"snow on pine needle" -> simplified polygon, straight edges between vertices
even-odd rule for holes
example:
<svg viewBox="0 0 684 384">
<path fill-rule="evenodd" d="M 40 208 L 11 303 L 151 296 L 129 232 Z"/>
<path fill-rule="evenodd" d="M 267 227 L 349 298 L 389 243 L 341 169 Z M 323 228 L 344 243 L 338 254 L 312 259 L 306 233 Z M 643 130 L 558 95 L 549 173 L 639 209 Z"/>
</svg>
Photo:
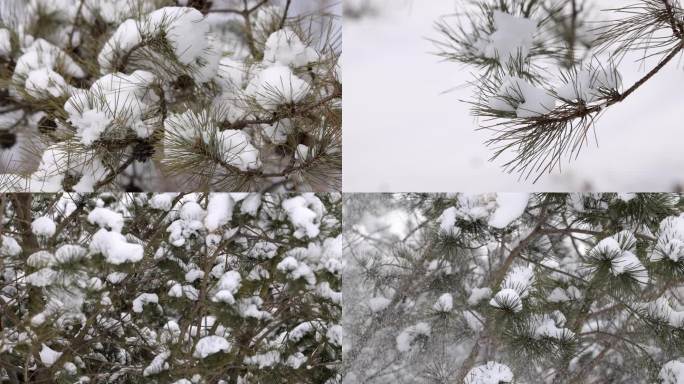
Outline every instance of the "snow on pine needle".
<svg viewBox="0 0 684 384">
<path fill-rule="evenodd" d="M 654 0 L 616 4 L 613 9 L 604 9 L 591 0 L 556 1 L 516 0 L 496 1 L 466 0 L 462 13 L 443 17 L 437 24 L 438 37 L 433 40 L 439 54 L 443 59 L 475 68 L 475 77 L 471 83 L 473 89 L 472 112 L 479 122 L 480 128 L 492 134 L 486 143 L 494 151 L 491 160 L 501 159 L 505 171 L 519 174 L 521 178 L 537 180 L 544 175 L 560 169 L 564 163 L 578 156 L 589 143 L 593 132 L 597 139 L 600 135 L 599 116 L 637 91 L 664 67 L 681 55 L 684 48 L 684 10 L 678 0 Z M 645 74 L 632 84 L 623 84 L 619 68 L 630 51 L 642 51 L 638 59 L 644 61 Z M 657 65 L 645 65 L 648 58 L 657 59 Z"/>
<path fill-rule="evenodd" d="M 344 310 L 342 322 L 347 332 L 342 383 L 456 383 L 487 384 L 514 383 L 547 384 L 603 382 L 638 383 L 676 383 L 682 380 L 684 308 L 678 299 L 683 285 L 682 234 L 682 194 L 632 194 L 628 193 L 580 194 L 431 194 L 409 193 L 378 195 L 355 194 L 345 197 L 345 254 L 347 262 L 343 278 Z"/>
<path fill-rule="evenodd" d="M 343 268 L 341 228 L 341 194 L 189 194 L 177 193 L 155 194 L 63 194 L 3 194 L 3 233 L 0 246 L 0 291 L 1 311 L 0 349 L 3 365 L 0 369 L 0 381 L 86 383 L 99 381 L 114 383 L 263 383 L 267 382 L 338 383 L 344 333 L 341 324 L 341 273 Z"/>
<path fill-rule="evenodd" d="M 103 189 L 128 192 L 170 190 L 281 191 L 326 191 L 339 189 L 341 182 L 341 30 L 334 14 L 307 11 L 289 1 L 242 1 L 66 0 L 33 0 L 9 4 L 0 14 L 0 134 L 0 187 L 6 191 L 60 192 L 64 191 L 89 192 Z"/>
</svg>

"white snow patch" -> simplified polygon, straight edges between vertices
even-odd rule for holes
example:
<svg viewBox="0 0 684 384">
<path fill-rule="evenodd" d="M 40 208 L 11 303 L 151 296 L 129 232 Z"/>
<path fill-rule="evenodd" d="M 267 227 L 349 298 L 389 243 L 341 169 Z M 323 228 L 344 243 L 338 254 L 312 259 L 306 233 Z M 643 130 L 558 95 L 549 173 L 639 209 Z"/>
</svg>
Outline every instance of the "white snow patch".
<svg viewBox="0 0 684 384">
<path fill-rule="evenodd" d="M 493 214 L 489 218 L 488 224 L 496 228 L 504 228 L 514 221 L 521 217 L 527 207 L 529 200 L 529 193 L 498 193 L 496 199 L 497 203 L 497 207 Z"/>
<path fill-rule="evenodd" d="M 47 216 L 43 216 L 38 218 L 33 221 L 31 225 L 32 233 L 37 236 L 42 237 L 50 237 L 54 235 L 56 230 L 56 226 L 54 222 L 51 218 Z"/>
<path fill-rule="evenodd" d="M 201 338 L 196 344 L 194 354 L 193 352 L 193 357 L 202 359 L 219 352 L 229 352 L 232 347 L 230 343 L 224 338 L 219 336 L 212 335 Z"/>
</svg>

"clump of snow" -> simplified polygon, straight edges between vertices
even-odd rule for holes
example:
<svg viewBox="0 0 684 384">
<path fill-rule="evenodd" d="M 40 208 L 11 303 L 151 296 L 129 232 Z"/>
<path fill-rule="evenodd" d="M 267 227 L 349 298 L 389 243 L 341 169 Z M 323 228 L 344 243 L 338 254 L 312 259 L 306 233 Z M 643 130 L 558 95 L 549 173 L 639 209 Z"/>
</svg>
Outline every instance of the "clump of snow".
<svg viewBox="0 0 684 384">
<path fill-rule="evenodd" d="M 268 351 L 268 352 L 251 356 L 245 357 L 244 362 L 245 364 L 258 366 L 261 369 L 273 366 L 277 364 L 281 361 L 281 357 L 279 351 Z"/>
<path fill-rule="evenodd" d="M 115 232 L 119 232 L 123 229 L 124 221 L 122 214 L 119 213 L 107 208 L 101 207 L 96 207 L 89 213 L 88 218 L 88 222 L 92 224 L 97 224 L 101 228 L 105 228 Z"/>
<path fill-rule="evenodd" d="M 102 134 L 111 130 L 123 134 L 130 130 L 140 138 L 146 138 L 150 136 L 158 119 L 146 119 L 145 117 L 158 101 L 158 96 L 149 88 L 155 78 L 150 72 L 138 70 L 129 75 L 121 73 L 106 74 L 91 85 L 90 89 L 77 92 L 66 101 L 64 108 L 69 116 L 69 120 L 76 129 L 76 135 L 84 145 L 89 145 L 101 138 Z"/>
<path fill-rule="evenodd" d="M 493 20 L 494 32 L 486 38 L 482 38 L 475 43 L 478 53 L 485 57 L 499 60 L 503 63 L 513 60 L 527 57 L 532 47 L 535 35 L 537 31 L 537 23 L 533 20 L 523 17 L 518 17 L 501 11 L 495 10 L 493 13 Z"/>
<path fill-rule="evenodd" d="M 684 311 L 677 311 L 673 309 L 666 298 L 659 298 L 657 300 L 640 305 L 639 308 L 648 316 L 659 321 L 666 323 L 675 328 L 680 328 L 684 327 Z"/>
<path fill-rule="evenodd" d="M 381 296 L 377 296 L 379 297 L 374 297 L 369 299 L 368 301 L 368 305 L 371 311 L 371 312 L 376 313 L 382 311 L 388 307 L 391 302 L 391 300 Z"/>
<path fill-rule="evenodd" d="M 191 7 L 164 7 L 150 13 L 147 18 L 146 32 L 154 31 L 157 33 L 163 28 L 165 37 L 170 44 L 178 60 L 185 64 L 190 64 L 196 61 L 208 47 L 207 35 L 209 31 L 209 26 L 201 12 Z"/>
<path fill-rule="evenodd" d="M 44 67 L 29 72 L 25 83 L 25 88 L 28 94 L 38 99 L 43 99 L 51 97 L 58 97 L 68 92 L 70 88 L 62 76 L 50 68 Z"/>
<path fill-rule="evenodd" d="M 107 231 L 103 228 L 94 234 L 90 245 L 90 251 L 95 254 L 100 253 L 105 257 L 107 262 L 112 264 L 119 265 L 128 262 L 137 262 L 143 259 L 143 247 L 139 244 L 128 243 L 125 237 L 119 233 Z"/>
<path fill-rule="evenodd" d="M 245 93 L 255 98 L 256 102 L 263 108 L 270 111 L 276 110 L 280 105 L 299 102 L 309 93 L 310 87 L 308 83 L 295 75 L 289 67 L 281 65 L 274 65 L 266 68 L 261 71 L 251 80 L 246 89 Z"/>
<path fill-rule="evenodd" d="M 242 278 L 238 271 L 231 270 L 226 272 L 220 277 L 215 289 L 216 292 L 213 294 L 212 301 L 217 302 L 223 302 L 231 305 L 236 303 L 234 296 L 240 288 Z"/>
<path fill-rule="evenodd" d="M 21 253 L 21 248 L 17 242 L 13 237 L 2 235 L 2 243 L 0 247 L 0 255 L 5 256 L 15 256 Z"/>
<path fill-rule="evenodd" d="M 472 368 L 466 375 L 464 379 L 464 384 L 498 384 L 513 383 L 514 376 L 510 368 L 505 365 L 495 362 L 491 362 Z"/>
<path fill-rule="evenodd" d="M 26 263 L 29 266 L 35 268 L 41 268 L 51 266 L 55 264 L 55 257 L 49 252 L 42 250 L 32 254 L 27 258 Z"/>
<path fill-rule="evenodd" d="M 230 221 L 233 213 L 234 202 L 229 193 L 214 193 L 209 196 L 209 201 L 207 207 L 207 214 L 204 220 L 205 226 L 211 233 Z"/>
<path fill-rule="evenodd" d="M 159 193 L 161 194 L 156 194 L 150 199 L 149 204 L 151 208 L 164 211 L 171 211 L 173 201 L 175 194 L 169 193 Z"/>
<path fill-rule="evenodd" d="M 242 200 L 240 208 L 240 212 L 244 214 L 248 214 L 252 216 L 256 216 L 258 210 L 261 205 L 262 197 L 260 193 L 251 193 L 243 200 Z"/>
<path fill-rule="evenodd" d="M 450 207 L 443 211 L 437 220 L 440 224 L 440 230 L 441 232 L 451 236 L 458 236 L 460 233 L 460 229 L 455 226 L 456 220 L 458 215 L 458 211 L 456 207 Z"/>
<path fill-rule="evenodd" d="M 117 66 L 124 64 L 118 61 L 120 57 L 151 38 L 163 32 L 165 37 L 177 59 L 184 64 L 197 64 L 198 58 L 204 57 L 209 47 L 209 42 L 208 38 L 209 26 L 200 12 L 193 8 L 187 7 L 165 7 L 152 12 L 140 21 L 129 19 L 120 24 L 116 31 L 104 46 L 98 57 L 98 62 L 104 72 L 117 70 Z"/>
<path fill-rule="evenodd" d="M 194 282 L 195 281 L 204 277 L 204 272 L 201 270 L 197 269 L 193 269 L 185 273 L 185 280 L 190 283 Z"/>
<path fill-rule="evenodd" d="M 259 152 L 253 144 L 251 138 L 245 131 L 230 129 L 220 130 L 213 118 L 207 110 L 196 112 L 188 110 L 182 113 L 170 114 L 164 122 L 165 131 L 170 132 L 165 139 L 167 144 L 165 150 L 166 155 L 171 158 L 177 156 L 178 142 L 195 141 L 199 138 L 206 144 L 219 152 L 224 162 L 243 171 L 248 171 L 260 168 L 262 164 L 259 156 Z"/>
<path fill-rule="evenodd" d="M 145 377 L 157 374 L 161 372 L 169 369 L 169 365 L 166 361 L 170 356 L 170 352 L 166 351 L 155 356 L 152 361 L 143 371 L 143 376 Z"/>
<path fill-rule="evenodd" d="M 438 312 L 450 312 L 453 308 L 453 297 L 452 295 L 448 293 L 444 293 L 438 298 L 437 302 L 433 305 L 433 309 Z"/>
<path fill-rule="evenodd" d="M 493 214 L 489 218 L 488 224 L 493 227 L 498 228 L 504 228 L 514 221 L 521 217 L 527 207 L 529 200 L 529 194 L 525 193 L 498 193 L 496 199 L 497 203 L 497 207 Z"/>
<path fill-rule="evenodd" d="M 299 261 L 292 256 L 288 256 L 281 261 L 277 266 L 277 269 L 287 274 L 290 279 L 295 280 L 302 278 L 309 284 L 313 286 L 316 282 L 316 279 L 312 269 L 305 263 Z"/>
<path fill-rule="evenodd" d="M 43 268 L 35 272 L 34 272 L 27 276 L 25 278 L 26 283 L 35 286 L 39 287 L 43 287 L 48 286 L 52 284 L 56 281 L 58 274 L 56 271 L 50 268 Z"/>
<path fill-rule="evenodd" d="M 142 313 L 144 305 L 152 303 L 157 304 L 159 301 L 157 294 L 147 293 L 142 293 L 136 297 L 133 301 L 132 306 L 134 313 Z"/>
<path fill-rule="evenodd" d="M 507 288 L 499 291 L 490 301 L 490 305 L 497 308 L 506 309 L 510 309 L 514 312 L 518 312 L 522 311 L 523 307 L 522 301 L 517 291 Z"/>
<path fill-rule="evenodd" d="M 540 116 L 549 112 L 555 108 L 556 100 L 555 96 L 551 93 L 532 84 L 521 78 L 513 76 L 506 76 L 503 80 L 498 94 L 491 97 L 488 102 L 489 108 L 499 111 L 506 112 L 515 112 L 517 117 L 522 118 L 531 118 Z"/>
<path fill-rule="evenodd" d="M 14 71 L 13 78 L 13 82 L 18 83 L 20 79 L 27 77 L 31 71 L 33 71 L 45 68 L 55 71 L 61 72 L 63 74 L 78 78 L 83 78 L 86 74 L 80 66 L 68 55 L 58 47 L 47 41 L 39 38 L 34 41 L 23 53 L 17 60 Z"/>
<path fill-rule="evenodd" d="M 684 362 L 676 360 L 672 360 L 663 365 L 659 373 L 658 378 L 661 380 L 662 384 L 684 384 Z"/>
<path fill-rule="evenodd" d="M 230 343 L 224 338 L 219 336 L 211 335 L 202 337 L 196 344 L 194 354 L 193 352 L 193 357 L 202 359 L 214 354 L 221 352 L 229 352 L 232 347 Z"/>
<path fill-rule="evenodd" d="M 314 49 L 305 45 L 293 30 L 285 28 L 271 34 L 267 40 L 265 45 L 264 58 L 264 62 L 288 66 L 299 67 L 318 60 L 318 55 Z"/>
<path fill-rule="evenodd" d="M 633 235 L 627 232 L 621 232 L 612 236 L 603 239 L 590 251 L 590 255 L 595 258 L 610 260 L 611 266 L 611 273 L 615 276 L 626 274 L 642 285 L 646 285 L 649 280 L 648 272 L 641 262 L 631 250 L 635 244 Z"/>
<path fill-rule="evenodd" d="M 431 333 L 431 328 L 429 324 L 424 322 L 420 322 L 416 324 L 408 327 L 401 332 L 396 338 L 396 344 L 398 352 L 408 352 L 414 344 L 415 340 L 421 336 L 429 337 Z"/>
<path fill-rule="evenodd" d="M 575 335 L 572 331 L 566 328 L 559 327 L 556 321 L 551 317 L 547 315 L 543 315 L 537 319 L 537 323 L 534 330 L 533 336 L 538 339 L 541 338 L 551 338 L 560 340 L 569 338 L 573 338 Z"/>
<path fill-rule="evenodd" d="M 467 301 L 469 306 L 474 306 L 483 300 L 490 298 L 492 294 L 492 290 L 488 287 L 481 288 L 477 287 L 473 288 Z"/>
<path fill-rule="evenodd" d="M 69 263 L 75 261 L 81 260 L 86 256 L 87 250 L 79 245 L 65 244 L 58 248 L 55 252 L 54 259 L 56 263 L 61 264 Z"/>
<path fill-rule="evenodd" d="M 5 28 L 0 28 L 0 57 L 8 57 L 12 52 L 11 38 L 11 34 L 9 30 Z"/>
<path fill-rule="evenodd" d="M 655 246 L 653 251 L 650 256 L 650 261 L 655 262 L 666 259 L 676 262 L 684 260 L 684 217 L 678 216 L 670 216 L 661 221 Z"/>
<path fill-rule="evenodd" d="M 526 298 L 535 281 L 534 271 L 532 266 L 515 266 L 506 275 L 502 284 L 502 288 L 508 288 L 516 291 L 521 298 Z"/>
<path fill-rule="evenodd" d="M 282 206 L 286 211 L 289 218 L 294 227 L 298 229 L 294 233 L 294 237 L 301 238 L 305 236 L 311 238 L 315 238 L 319 235 L 320 220 L 325 210 L 321 201 L 313 194 L 304 194 L 283 201 Z"/>
<path fill-rule="evenodd" d="M 605 93 L 618 89 L 621 83 L 620 75 L 614 70 L 599 68 L 590 68 L 580 70 L 573 74 L 570 81 L 556 89 L 556 93 L 559 97 L 569 101 L 582 100 L 588 103 L 598 100 L 605 97 Z"/>
<path fill-rule="evenodd" d="M 50 367 L 61 357 L 62 353 L 54 350 L 42 343 L 42 348 L 39 354 L 41 361 L 46 367 Z"/>
<path fill-rule="evenodd" d="M 33 221 L 31 225 L 32 233 L 40 237 L 50 237 L 54 235 L 56 230 L 56 226 L 54 222 L 51 218 L 47 216 L 43 216 L 38 218 Z"/>
</svg>

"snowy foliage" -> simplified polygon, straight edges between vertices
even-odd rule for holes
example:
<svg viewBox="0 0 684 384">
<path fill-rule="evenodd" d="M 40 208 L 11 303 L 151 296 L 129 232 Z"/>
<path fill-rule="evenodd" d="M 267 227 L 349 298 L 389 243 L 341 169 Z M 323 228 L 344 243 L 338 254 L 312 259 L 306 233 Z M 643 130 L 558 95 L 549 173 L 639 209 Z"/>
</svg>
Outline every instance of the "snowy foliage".
<svg viewBox="0 0 684 384">
<path fill-rule="evenodd" d="M 380 198 L 362 194 L 345 196 L 345 208 L 363 210 L 345 215 L 345 254 L 348 260 L 343 279 L 345 342 L 343 383 L 459 383 L 480 384 L 521 383 L 557 384 L 566 383 L 679 383 L 683 376 L 684 308 L 680 299 L 684 289 L 680 243 L 684 205 L 681 195 L 675 194 L 604 194 L 392 194 Z"/>
<path fill-rule="evenodd" d="M 80 192 L 111 190 L 132 192 L 169 190 L 272 191 L 329 191 L 341 188 L 341 61 L 340 25 L 335 15 L 325 12 L 307 12 L 305 6 L 282 0 L 213 1 L 135 0 L 9 0 L 0 13 L 0 161 L 0 189 L 5 191 Z"/>
<path fill-rule="evenodd" d="M 344 332 L 340 324 L 342 256 L 341 194 L 230 194 L 63 194 L 3 194 L 1 218 L 3 235 L 0 250 L 0 344 L 0 382 L 111 383 L 264 383 L 269 382 L 334 383 L 338 378 Z M 301 222 L 291 217 L 287 201 L 300 197 L 316 210 L 316 220 L 307 224 L 317 231 L 299 237 Z"/>
<path fill-rule="evenodd" d="M 684 11 L 679 0 L 615 1 L 609 9 L 602 8 L 604 2 L 589 0 L 558 1 L 554 0 L 472 0 L 463 2 L 462 11 L 442 18 L 436 26 L 441 37 L 434 39 L 440 56 L 450 61 L 468 65 L 475 69 L 473 114 L 479 117 L 481 127 L 492 133 L 486 144 L 494 150 L 494 158 L 500 158 L 506 170 L 537 180 L 544 174 L 560 168 L 563 162 L 577 156 L 589 140 L 590 131 L 602 113 L 635 93 L 664 67 L 678 58 L 684 50 Z M 646 68 L 640 79 L 624 85 L 621 73 L 625 57 L 632 51 L 638 51 L 638 58 Z M 657 63 L 645 65 L 647 58 L 652 58 Z"/>
</svg>

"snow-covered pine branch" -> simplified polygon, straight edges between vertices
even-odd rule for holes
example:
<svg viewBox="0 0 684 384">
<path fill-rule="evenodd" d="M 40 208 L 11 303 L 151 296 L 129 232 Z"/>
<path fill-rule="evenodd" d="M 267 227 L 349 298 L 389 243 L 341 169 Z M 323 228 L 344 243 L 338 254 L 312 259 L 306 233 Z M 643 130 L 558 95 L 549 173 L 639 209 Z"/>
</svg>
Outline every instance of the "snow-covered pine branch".
<svg viewBox="0 0 684 384">
<path fill-rule="evenodd" d="M 494 149 L 493 159 L 502 158 L 505 170 L 538 180 L 543 175 L 561 167 L 563 162 L 577 156 L 590 139 L 590 131 L 602 113 L 637 91 L 664 67 L 678 58 L 684 50 L 684 10 L 679 0 L 621 1 L 611 5 L 612 9 L 599 9 L 607 4 L 591 0 L 468 0 L 461 13 L 445 17 L 437 23 L 437 29 L 441 36 L 434 41 L 441 58 L 476 68 L 475 91 L 471 102 L 473 114 L 478 118 L 481 129 L 491 132 L 492 136 L 486 144 Z M 628 53 L 638 50 L 637 59 L 655 58 L 657 64 L 650 64 L 641 78 L 630 84 L 623 84 L 620 68 Z"/>
<path fill-rule="evenodd" d="M 345 197 L 345 208 L 362 207 L 345 230 L 345 255 L 348 264 L 343 277 L 344 310 L 343 321 L 347 334 L 343 383 L 465 383 L 469 384 L 512 383 L 676 383 L 684 379 L 684 307 L 681 298 L 684 281 L 684 206 L 681 194 L 612 194 L 394 194 L 381 199 L 362 195 Z"/>
<path fill-rule="evenodd" d="M 68 191 L 85 192 L 104 189 L 125 191 L 194 190 L 259 191 L 268 190 L 339 190 L 341 174 L 341 96 L 340 27 L 334 15 L 315 13 L 294 14 L 290 1 L 250 1 L 64 0 L 33 0 L 6 5 L 0 17 L 0 168 L 3 191 Z"/>
<path fill-rule="evenodd" d="M 261 383 L 272 382 L 333 383 L 337 379 L 343 333 L 340 325 L 342 253 L 341 194 L 120 194 L 8 194 L 1 196 L 0 293 L 0 382 L 17 383 L 40 382 L 63 383 Z"/>
</svg>

